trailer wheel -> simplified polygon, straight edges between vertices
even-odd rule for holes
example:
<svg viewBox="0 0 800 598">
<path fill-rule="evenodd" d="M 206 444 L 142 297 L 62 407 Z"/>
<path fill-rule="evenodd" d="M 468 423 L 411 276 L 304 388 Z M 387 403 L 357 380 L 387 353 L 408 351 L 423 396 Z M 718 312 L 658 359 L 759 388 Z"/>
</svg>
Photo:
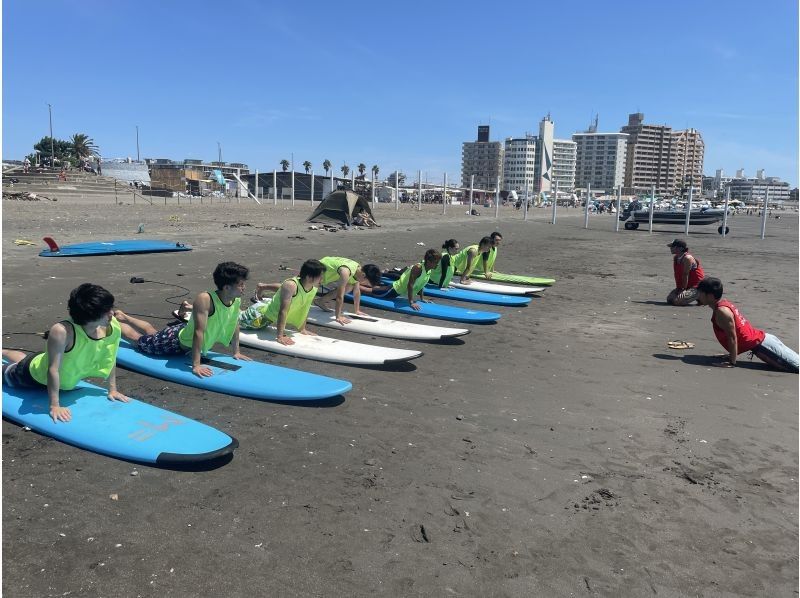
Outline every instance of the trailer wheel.
<svg viewBox="0 0 800 598">
<path fill-rule="evenodd" d="M 718 232 L 721 236 L 723 233 L 723 228 L 724 227 L 720 226 L 718 228 Z M 725 232 L 725 236 L 729 234 L 730 228 L 726 226 L 724 232 Z"/>
</svg>

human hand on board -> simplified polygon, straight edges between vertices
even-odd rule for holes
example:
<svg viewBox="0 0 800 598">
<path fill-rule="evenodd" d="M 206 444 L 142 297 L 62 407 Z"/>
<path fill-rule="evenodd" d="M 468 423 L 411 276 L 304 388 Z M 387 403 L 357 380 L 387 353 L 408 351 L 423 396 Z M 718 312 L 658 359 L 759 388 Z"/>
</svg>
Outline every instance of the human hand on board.
<svg viewBox="0 0 800 598">
<path fill-rule="evenodd" d="M 239 352 L 237 352 L 233 354 L 233 358 L 237 360 L 250 361 L 253 359 Z"/>
<path fill-rule="evenodd" d="M 63 407 L 58 405 L 50 407 L 50 415 L 54 422 L 67 422 L 71 420 L 71 413 L 69 408 Z"/>
<path fill-rule="evenodd" d="M 116 390 L 109 390 L 107 397 L 110 401 L 129 402 L 130 398 L 122 393 Z"/>
<path fill-rule="evenodd" d="M 200 378 L 209 377 L 213 375 L 213 371 L 209 367 L 201 365 L 193 365 L 191 369 L 194 374 Z"/>
</svg>

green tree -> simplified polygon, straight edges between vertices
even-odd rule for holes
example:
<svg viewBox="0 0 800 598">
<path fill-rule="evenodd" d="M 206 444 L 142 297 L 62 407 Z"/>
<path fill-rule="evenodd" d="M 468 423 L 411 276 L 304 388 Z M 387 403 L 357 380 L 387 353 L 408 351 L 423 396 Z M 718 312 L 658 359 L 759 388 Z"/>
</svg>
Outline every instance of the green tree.
<svg viewBox="0 0 800 598">
<path fill-rule="evenodd" d="M 307 175 L 308 173 L 309 175 L 312 165 L 310 161 L 307 160 L 303 162 L 303 166 Z"/>
<path fill-rule="evenodd" d="M 79 161 L 98 155 L 99 148 L 95 143 L 93 139 L 82 133 L 77 133 L 72 136 L 70 142 L 72 149 L 72 155 Z"/>
<path fill-rule="evenodd" d="M 325 159 L 323 163 L 323 167 L 327 176 L 332 166 L 332 164 L 329 160 Z"/>
<path fill-rule="evenodd" d="M 345 178 L 347 177 L 350 171 L 350 169 L 345 163 L 340 169 L 342 173 Z"/>
<path fill-rule="evenodd" d="M 371 169 L 372 172 L 376 179 L 380 170 L 378 165 L 373 165 Z"/>
<path fill-rule="evenodd" d="M 365 164 L 361 163 L 359 163 L 357 167 L 359 174 L 363 179 L 364 175 L 364 174 L 367 168 Z"/>
<path fill-rule="evenodd" d="M 69 141 L 58 139 L 52 139 L 52 145 L 56 160 L 63 162 L 68 161 L 72 158 L 72 146 Z M 51 153 L 51 137 L 45 136 L 32 147 L 39 152 L 42 160 L 49 160 Z"/>
<path fill-rule="evenodd" d="M 288 160 L 284 159 L 283 158 L 280 163 L 282 167 L 282 171 L 285 172 L 289 169 L 290 163 Z"/>
</svg>

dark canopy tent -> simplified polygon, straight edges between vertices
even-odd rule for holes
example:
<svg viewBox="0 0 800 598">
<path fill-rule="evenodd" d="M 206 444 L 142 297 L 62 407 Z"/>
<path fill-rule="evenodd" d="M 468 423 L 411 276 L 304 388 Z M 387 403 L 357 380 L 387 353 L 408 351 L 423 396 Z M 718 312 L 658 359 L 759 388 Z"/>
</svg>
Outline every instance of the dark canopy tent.
<svg viewBox="0 0 800 598">
<path fill-rule="evenodd" d="M 367 214 L 374 220 L 369 203 L 352 191 L 345 191 L 339 190 L 331 193 L 322 201 L 311 216 L 306 220 L 309 222 L 324 222 L 328 221 L 343 224 L 350 225 L 355 214 L 361 211 Z"/>
</svg>

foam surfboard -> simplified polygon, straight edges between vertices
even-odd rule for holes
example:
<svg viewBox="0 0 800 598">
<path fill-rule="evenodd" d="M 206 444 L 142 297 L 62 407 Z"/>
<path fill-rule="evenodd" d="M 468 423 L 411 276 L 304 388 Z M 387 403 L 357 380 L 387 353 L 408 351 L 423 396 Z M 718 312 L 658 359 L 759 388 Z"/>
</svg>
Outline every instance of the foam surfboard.
<svg viewBox="0 0 800 598">
<path fill-rule="evenodd" d="M 410 340 L 441 340 L 465 335 L 469 333 L 469 329 L 425 325 L 377 317 L 372 315 L 363 316 L 348 312 L 343 312 L 343 315 L 352 321 L 345 325 L 336 322 L 334 312 L 324 310 L 316 306 L 312 306 L 309 312 L 307 322 L 319 326 L 380 337 Z"/>
<path fill-rule="evenodd" d="M 426 285 L 425 290 L 425 295 L 429 297 L 442 298 L 451 300 L 502 306 L 516 307 L 528 305 L 531 301 L 530 297 L 518 295 L 507 295 L 483 292 L 475 290 L 451 287 L 441 288 L 435 285 Z"/>
<path fill-rule="evenodd" d="M 139 353 L 128 341 L 122 340 L 117 355 L 117 364 L 127 369 L 165 380 L 225 394 L 262 400 L 301 401 L 329 398 L 349 392 L 353 385 L 347 381 L 255 361 L 237 360 L 228 355 L 212 352 L 203 358 L 203 364 L 212 369 L 213 375 L 206 378 L 200 378 L 191 371 L 191 355 L 152 356 Z"/>
<path fill-rule="evenodd" d="M 118 240 L 99 242 L 91 242 L 59 246 L 49 237 L 43 238 L 48 244 L 48 249 L 42 250 L 38 255 L 44 257 L 75 257 L 120 254 L 154 253 L 165 252 L 188 251 L 192 249 L 189 245 L 169 241 L 151 240 Z"/>
<path fill-rule="evenodd" d="M 417 302 L 421 310 L 415 310 L 410 307 L 407 298 L 398 297 L 391 299 L 382 299 L 362 294 L 360 300 L 361 306 L 372 307 L 417 316 L 460 322 L 488 324 L 496 321 L 502 316 L 498 313 L 471 309 L 433 303 Z M 352 303 L 352 294 L 347 293 L 344 297 Z"/>
<path fill-rule="evenodd" d="M 82 381 L 74 390 L 60 392 L 60 405 L 70 408 L 72 419 L 68 422 L 54 423 L 49 413 L 47 392 L 42 389 L 10 388 L 3 384 L 2 397 L 2 415 L 20 425 L 27 426 L 39 433 L 92 452 L 130 461 L 168 466 L 177 466 L 201 463 L 226 457 L 238 447 L 236 439 L 212 427 L 164 409 L 133 399 L 127 403 L 108 400 L 106 389 Z"/>
<path fill-rule="evenodd" d="M 257 330 L 240 330 L 240 344 L 274 353 L 326 362 L 351 365 L 380 365 L 403 362 L 420 357 L 423 352 L 415 350 L 399 349 L 345 341 L 328 337 L 303 335 L 295 331 L 286 331 L 286 335 L 294 341 L 293 345 L 283 345 L 276 340 L 277 329 L 272 326 Z M 263 302 L 268 304 L 270 299 Z"/>
<path fill-rule="evenodd" d="M 556 279 L 535 277 L 523 275 L 508 274 L 497 272 L 493 272 L 490 280 L 495 282 L 537 286 L 550 286 L 554 284 L 555 280 Z M 480 278 L 485 278 L 484 274 L 473 272 L 472 277 L 473 279 Z"/>
<path fill-rule="evenodd" d="M 470 284 L 463 284 L 454 279 L 450 283 L 450 287 L 465 289 L 470 290 L 508 295 L 533 295 L 544 291 L 547 287 L 539 286 L 529 286 L 505 284 L 500 284 L 472 278 Z"/>
</svg>

